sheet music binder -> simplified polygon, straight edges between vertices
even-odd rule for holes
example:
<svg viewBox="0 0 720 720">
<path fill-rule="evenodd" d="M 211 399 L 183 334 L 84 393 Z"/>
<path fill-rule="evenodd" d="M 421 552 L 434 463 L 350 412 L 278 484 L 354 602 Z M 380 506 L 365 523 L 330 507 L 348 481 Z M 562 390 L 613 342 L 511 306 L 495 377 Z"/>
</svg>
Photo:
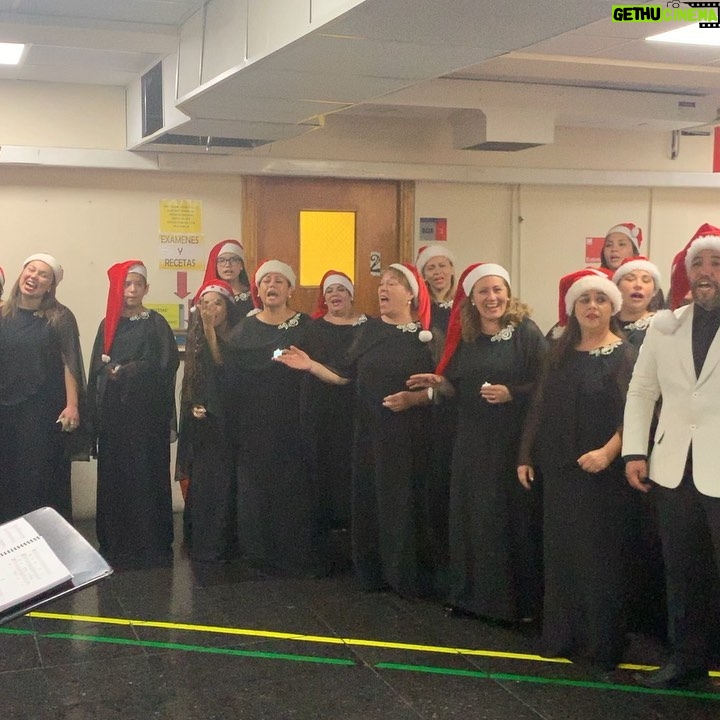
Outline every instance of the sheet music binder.
<svg viewBox="0 0 720 720">
<path fill-rule="evenodd" d="M 81 534 L 54 509 L 47 507 L 43 507 L 22 516 L 47 543 L 60 560 L 68 569 L 72 576 L 69 580 L 37 596 L 6 609 L 0 613 L 0 626 L 47 603 L 91 585 L 111 575 L 113 570 L 102 557 Z"/>
</svg>

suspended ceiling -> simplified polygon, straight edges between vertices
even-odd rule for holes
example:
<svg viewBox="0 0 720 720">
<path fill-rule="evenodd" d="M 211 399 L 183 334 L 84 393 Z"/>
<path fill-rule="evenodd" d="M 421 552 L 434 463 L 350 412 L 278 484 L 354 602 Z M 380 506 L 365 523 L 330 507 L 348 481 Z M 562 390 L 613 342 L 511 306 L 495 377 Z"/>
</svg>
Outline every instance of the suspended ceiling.
<svg viewBox="0 0 720 720">
<path fill-rule="evenodd" d="M 500 126 L 509 117 L 573 127 L 669 130 L 712 123 L 720 105 L 720 47 L 648 44 L 644 36 L 658 27 L 645 23 L 620 24 L 610 21 L 611 3 L 604 0 L 539 0 L 529 5 L 501 0 L 367 0 L 296 41 L 242 67 L 236 67 L 179 98 L 178 107 L 187 118 L 181 132 L 239 137 L 248 126 L 303 127 L 296 135 L 320 125 L 329 114 L 407 120 L 410 133 L 414 118 L 453 124 L 475 110 L 497 116 Z M 0 80 L 12 80 L 129 86 L 161 59 L 177 53 L 181 28 L 208 4 L 202 0 L 0 0 L 0 41 L 28 43 L 28 49 L 21 67 L 0 67 Z M 663 31 L 683 24 L 662 23 Z"/>
</svg>

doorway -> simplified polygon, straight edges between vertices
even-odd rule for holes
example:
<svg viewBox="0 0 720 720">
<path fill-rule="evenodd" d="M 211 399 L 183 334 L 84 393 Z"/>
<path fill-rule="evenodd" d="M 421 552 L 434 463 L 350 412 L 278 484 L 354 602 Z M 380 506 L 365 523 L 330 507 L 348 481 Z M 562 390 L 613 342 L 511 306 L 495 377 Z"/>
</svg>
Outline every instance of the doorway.
<svg viewBox="0 0 720 720">
<path fill-rule="evenodd" d="M 302 261 L 304 251 L 301 245 L 301 214 L 311 212 L 352 213 L 354 217 L 352 247 L 354 255 L 350 275 L 354 277 L 356 308 L 368 314 L 377 314 L 377 288 L 379 272 L 391 262 L 412 262 L 414 215 L 414 183 L 402 181 L 260 176 L 248 176 L 243 179 L 243 239 L 248 266 L 253 269 L 264 259 L 278 259 L 291 265 L 298 275 L 298 286 L 293 295 L 293 309 L 311 313 L 315 308 L 321 274 L 305 285 L 300 280 L 308 277 L 309 261 Z M 316 254 L 312 264 L 327 269 L 344 269 L 333 267 L 333 238 L 326 240 L 327 264 Z"/>
</svg>

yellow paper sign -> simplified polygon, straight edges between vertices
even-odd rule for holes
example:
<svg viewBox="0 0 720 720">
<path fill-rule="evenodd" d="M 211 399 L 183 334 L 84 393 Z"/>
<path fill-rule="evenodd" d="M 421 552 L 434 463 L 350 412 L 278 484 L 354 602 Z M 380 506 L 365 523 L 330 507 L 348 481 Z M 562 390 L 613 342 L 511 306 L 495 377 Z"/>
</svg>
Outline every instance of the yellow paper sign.
<svg viewBox="0 0 720 720">
<path fill-rule="evenodd" d="M 202 230 L 202 223 L 201 202 L 194 200 L 160 200 L 160 234 L 200 234 Z"/>
</svg>

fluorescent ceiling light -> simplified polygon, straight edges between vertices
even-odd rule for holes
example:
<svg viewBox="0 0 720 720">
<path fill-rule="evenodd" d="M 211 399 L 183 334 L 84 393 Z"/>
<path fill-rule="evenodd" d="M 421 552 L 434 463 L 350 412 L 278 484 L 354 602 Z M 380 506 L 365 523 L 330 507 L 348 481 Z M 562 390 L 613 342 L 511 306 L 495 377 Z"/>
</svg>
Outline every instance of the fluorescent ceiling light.
<svg viewBox="0 0 720 720">
<path fill-rule="evenodd" d="M 20 43 L 0 43 L 0 65 L 15 65 L 19 64 L 25 48 L 25 45 Z"/>
<path fill-rule="evenodd" d="M 671 31 L 652 36 L 645 39 L 652 42 L 666 42 L 684 44 L 716 46 L 720 46 L 720 29 L 710 28 L 700 28 L 699 24 L 694 24 L 681 27 Z"/>
</svg>

